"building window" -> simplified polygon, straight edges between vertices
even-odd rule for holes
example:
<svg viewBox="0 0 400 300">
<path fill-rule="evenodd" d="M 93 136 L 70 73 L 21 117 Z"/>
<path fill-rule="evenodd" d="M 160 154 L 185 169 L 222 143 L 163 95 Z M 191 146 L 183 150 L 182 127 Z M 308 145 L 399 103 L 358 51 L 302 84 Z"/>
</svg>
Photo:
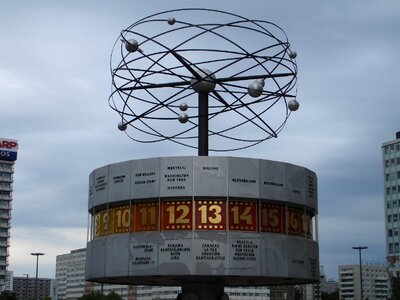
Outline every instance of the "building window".
<svg viewBox="0 0 400 300">
<path fill-rule="evenodd" d="M 388 201 L 387 205 L 387 209 L 391 208 L 390 207 L 390 203 Z"/>
<path fill-rule="evenodd" d="M 385 167 L 389 167 L 389 160 L 385 160 Z"/>
<path fill-rule="evenodd" d="M 392 253 L 393 251 L 393 243 L 389 243 L 389 252 Z"/>
<path fill-rule="evenodd" d="M 391 237 L 392 237 L 393 233 L 392 235 L 392 229 L 389 229 L 388 232 L 388 236 Z"/>
<path fill-rule="evenodd" d="M 398 236 L 399 234 L 399 230 L 397 229 L 392 230 L 394 231 L 394 236 Z"/>
<path fill-rule="evenodd" d="M 397 190 L 396 186 L 392 186 L 392 192 L 394 192 L 394 194 Z"/>
<path fill-rule="evenodd" d="M 390 180 L 390 174 L 386 174 L 385 177 L 387 182 L 388 181 Z"/>
<path fill-rule="evenodd" d="M 397 242 L 395 242 L 395 252 L 398 252 L 399 250 L 399 243 Z"/>
<path fill-rule="evenodd" d="M 398 221 L 398 216 L 399 215 L 395 214 L 393 216 L 393 221 L 396 222 Z"/>
<path fill-rule="evenodd" d="M 388 222 L 389 224 L 392 220 L 392 219 L 391 215 L 389 215 L 387 216 Z"/>
<path fill-rule="evenodd" d="M 390 145 L 390 150 L 394 150 L 394 145 L 392 145 L 394 144 Z"/>
<path fill-rule="evenodd" d="M 396 146 L 396 151 L 400 151 L 400 145 L 398 143 Z"/>
<path fill-rule="evenodd" d="M 395 163 L 395 159 L 393 157 L 391 160 L 391 164 L 394 165 Z"/>
<path fill-rule="evenodd" d="M 394 201 L 393 203 L 393 207 L 397 207 L 397 201 Z"/>
<path fill-rule="evenodd" d="M 389 195 L 390 193 L 390 188 L 387 188 L 386 190 L 386 194 Z"/>
</svg>

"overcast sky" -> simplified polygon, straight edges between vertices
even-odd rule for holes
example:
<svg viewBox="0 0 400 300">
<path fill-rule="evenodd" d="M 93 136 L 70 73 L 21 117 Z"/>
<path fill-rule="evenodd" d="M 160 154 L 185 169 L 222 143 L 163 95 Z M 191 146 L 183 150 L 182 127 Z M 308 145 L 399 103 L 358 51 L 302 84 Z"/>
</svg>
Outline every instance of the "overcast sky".
<svg viewBox="0 0 400 300">
<path fill-rule="evenodd" d="M 112 47 L 121 30 L 141 18 L 163 10 L 186 7 L 202 7 L 226 10 L 249 18 L 271 21 L 282 27 L 287 34 L 292 48 L 297 51 L 299 111 L 292 115 L 279 137 L 245 151 L 234 152 L 228 155 L 284 161 L 306 167 L 316 172 L 319 180 L 319 225 L 320 261 L 329 277 L 337 278 L 337 265 L 358 263 L 358 254 L 350 247 L 364 244 L 370 248 L 362 253 L 367 261 L 385 262 L 383 176 L 380 147 L 383 142 L 395 139 L 395 131 L 400 131 L 399 117 L 400 25 L 400 3 L 396 1 L 253 1 L 160 1 L 0 1 L 0 137 L 18 139 L 20 147 L 15 168 L 9 269 L 17 276 L 27 273 L 33 277 L 35 273 L 35 259 L 30 252 L 46 252 L 40 259 L 39 277 L 55 278 L 55 256 L 86 246 L 88 176 L 93 169 L 115 162 L 152 157 L 178 155 L 196 155 L 196 151 L 168 143 L 146 145 L 134 143 L 116 128 L 119 117 L 107 106 L 111 82 L 109 63 Z"/>
</svg>

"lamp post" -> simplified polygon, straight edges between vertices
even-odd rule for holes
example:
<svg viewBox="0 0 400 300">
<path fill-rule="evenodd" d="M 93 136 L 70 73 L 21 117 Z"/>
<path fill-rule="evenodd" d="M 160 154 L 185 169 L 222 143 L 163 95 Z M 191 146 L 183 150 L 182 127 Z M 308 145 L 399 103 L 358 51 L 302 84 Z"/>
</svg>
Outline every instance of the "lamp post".
<svg viewBox="0 0 400 300">
<path fill-rule="evenodd" d="M 361 251 L 369 248 L 365 246 L 354 246 L 356 247 L 352 247 L 352 249 L 360 251 L 359 252 L 359 267 L 360 285 L 360 300 L 363 300 L 363 290 L 362 273 L 362 268 Z"/>
<path fill-rule="evenodd" d="M 38 276 L 38 264 L 39 256 L 44 255 L 46 254 L 37 252 L 35 253 L 31 253 L 31 255 L 36 256 L 36 269 L 35 286 L 35 300 L 38 300 L 38 296 L 37 292 L 38 292 L 37 286 Z"/>
<path fill-rule="evenodd" d="M 28 300 L 28 290 L 29 278 L 29 274 L 24 274 L 22 275 L 26 275 L 25 291 L 25 300 Z"/>
</svg>

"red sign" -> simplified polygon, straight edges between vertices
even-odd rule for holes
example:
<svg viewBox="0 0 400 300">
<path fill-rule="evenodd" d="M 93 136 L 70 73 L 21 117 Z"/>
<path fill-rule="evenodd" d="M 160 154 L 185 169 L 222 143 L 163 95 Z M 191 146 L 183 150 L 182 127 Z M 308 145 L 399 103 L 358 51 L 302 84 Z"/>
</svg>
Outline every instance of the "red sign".
<svg viewBox="0 0 400 300">
<path fill-rule="evenodd" d="M 18 144 L 16 140 L 8 140 L 0 139 L 0 149 L 14 150 L 15 152 L 18 148 Z"/>
<path fill-rule="evenodd" d="M 157 231 L 159 227 L 159 202 L 147 202 L 143 203 L 135 203 L 132 208 L 133 214 L 135 217 L 135 222 L 132 222 L 132 226 L 131 231 L 133 232 L 138 231 L 136 232 L 145 231 Z"/>
<path fill-rule="evenodd" d="M 124 233 L 129 232 L 130 229 L 131 215 L 130 207 L 127 205 L 123 206 L 121 206 L 112 208 L 112 211 L 110 208 L 110 212 L 112 212 L 112 233 Z"/>
<path fill-rule="evenodd" d="M 285 206 L 283 205 L 273 204 L 261 203 L 261 232 L 262 232 L 285 233 L 286 229 L 285 212 Z"/>
<path fill-rule="evenodd" d="M 226 230 L 226 201 L 216 200 L 203 200 L 195 202 L 195 230 Z"/>
<path fill-rule="evenodd" d="M 229 230 L 250 231 L 257 231 L 257 202 L 245 202 L 233 201 L 229 203 Z"/>
<path fill-rule="evenodd" d="M 301 235 L 302 227 L 302 223 L 303 209 L 291 207 L 288 207 L 288 234 L 293 235 L 297 235 L 297 236 Z"/>
<path fill-rule="evenodd" d="M 161 217 L 162 215 L 161 226 L 161 230 L 192 230 L 192 201 L 166 201 L 162 203 L 162 210 Z"/>
<path fill-rule="evenodd" d="M 112 234 L 161 230 L 166 231 L 178 230 L 182 231 L 193 230 L 212 231 L 217 230 L 224 231 L 228 230 L 239 231 L 256 231 L 300 236 L 311 239 L 313 238 L 313 212 L 300 207 L 288 206 L 284 204 L 270 203 L 261 203 L 249 201 L 230 201 L 229 203 L 225 200 L 197 200 L 193 202 L 189 200 L 180 200 L 176 201 L 162 201 L 160 211 L 160 203 L 156 201 L 129 204 L 107 208 L 95 212 L 94 219 L 94 238 Z"/>
</svg>

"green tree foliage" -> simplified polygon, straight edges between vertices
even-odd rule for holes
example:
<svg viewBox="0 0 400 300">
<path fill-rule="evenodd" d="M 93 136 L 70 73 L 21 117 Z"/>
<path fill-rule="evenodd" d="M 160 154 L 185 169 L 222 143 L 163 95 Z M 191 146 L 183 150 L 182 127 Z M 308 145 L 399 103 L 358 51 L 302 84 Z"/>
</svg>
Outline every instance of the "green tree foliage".
<svg viewBox="0 0 400 300">
<path fill-rule="evenodd" d="M 106 297 L 105 295 L 105 300 L 122 300 L 122 297 L 118 294 L 113 291 L 111 291 Z"/>
<path fill-rule="evenodd" d="M 102 295 L 100 291 L 97 291 L 86 294 L 78 298 L 78 300 L 122 300 L 122 297 L 113 291 L 106 295 Z M 0 300 L 2 300 L 1 298 Z"/>
<path fill-rule="evenodd" d="M 322 292 L 321 295 L 321 300 L 339 300 L 339 291 L 337 291 L 330 293 Z"/>
<path fill-rule="evenodd" d="M 1 292 L 0 296 L 0 300 L 16 300 L 17 298 L 16 293 L 9 291 L 10 290 L 6 290 L 2 292 Z"/>
<path fill-rule="evenodd" d="M 392 289 L 392 298 L 393 300 L 398 299 L 400 299 L 400 278 L 394 277 L 391 279 Z"/>
</svg>

